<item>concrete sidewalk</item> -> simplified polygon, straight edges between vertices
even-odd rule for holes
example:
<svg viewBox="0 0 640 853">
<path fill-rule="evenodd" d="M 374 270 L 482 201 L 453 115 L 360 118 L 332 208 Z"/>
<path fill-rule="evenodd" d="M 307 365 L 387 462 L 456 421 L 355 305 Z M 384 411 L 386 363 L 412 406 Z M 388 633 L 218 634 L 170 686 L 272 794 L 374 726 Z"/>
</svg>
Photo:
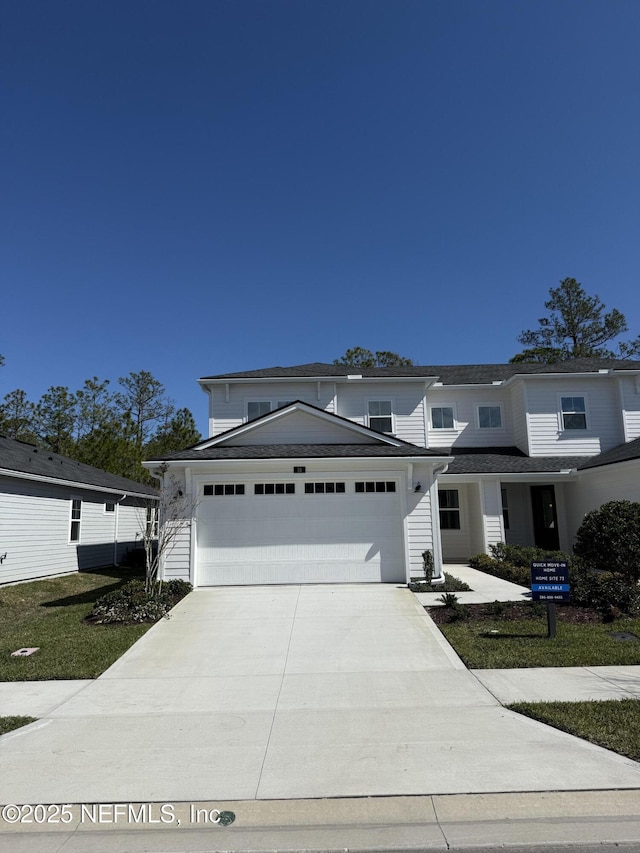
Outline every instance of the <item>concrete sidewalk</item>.
<svg viewBox="0 0 640 853">
<path fill-rule="evenodd" d="M 448 564 L 444 566 L 445 572 L 464 582 L 470 587 L 472 591 L 455 593 L 461 603 L 469 604 L 488 603 L 495 601 L 527 601 L 531 599 L 530 589 L 492 576 L 462 564 Z M 423 606 L 441 606 L 443 602 L 437 601 L 442 595 L 441 591 L 431 593 L 414 593 Z"/>
</svg>

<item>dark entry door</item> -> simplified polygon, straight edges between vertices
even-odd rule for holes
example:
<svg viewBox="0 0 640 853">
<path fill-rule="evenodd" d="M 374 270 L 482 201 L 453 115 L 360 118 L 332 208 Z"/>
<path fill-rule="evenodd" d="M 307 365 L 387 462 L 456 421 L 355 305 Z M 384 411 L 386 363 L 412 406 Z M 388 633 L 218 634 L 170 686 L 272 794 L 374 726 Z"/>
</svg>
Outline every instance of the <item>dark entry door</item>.
<svg viewBox="0 0 640 853">
<path fill-rule="evenodd" d="M 549 550 L 559 550 L 559 541 L 556 506 L 554 485 L 531 486 L 531 497 L 535 546 Z"/>
</svg>

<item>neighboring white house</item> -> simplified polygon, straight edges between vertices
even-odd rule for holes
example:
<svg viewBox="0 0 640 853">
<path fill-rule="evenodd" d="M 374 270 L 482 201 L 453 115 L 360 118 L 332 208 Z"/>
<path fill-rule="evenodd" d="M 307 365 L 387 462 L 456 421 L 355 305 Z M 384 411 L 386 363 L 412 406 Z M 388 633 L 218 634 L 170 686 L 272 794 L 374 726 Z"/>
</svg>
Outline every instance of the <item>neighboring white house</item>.
<svg viewBox="0 0 640 853">
<path fill-rule="evenodd" d="M 0 436 L 0 584 L 74 572 L 118 563 L 128 551 L 140 545 L 147 512 L 157 505 L 158 493 L 156 489 L 72 460 L 36 446 Z"/>
<path fill-rule="evenodd" d="M 500 541 L 569 550 L 584 513 L 610 499 L 640 499 L 640 362 L 583 358 L 554 365 L 527 364 L 419 366 L 357 370 L 338 365 L 318 363 L 206 377 L 199 382 L 209 399 L 209 438 L 184 451 L 146 462 L 147 469 L 191 498 L 193 517 L 164 561 L 164 577 L 181 577 L 197 585 L 375 581 L 403 583 L 422 574 L 422 551 L 432 551 L 437 573 L 445 562 L 460 562 Z"/>
</svg>

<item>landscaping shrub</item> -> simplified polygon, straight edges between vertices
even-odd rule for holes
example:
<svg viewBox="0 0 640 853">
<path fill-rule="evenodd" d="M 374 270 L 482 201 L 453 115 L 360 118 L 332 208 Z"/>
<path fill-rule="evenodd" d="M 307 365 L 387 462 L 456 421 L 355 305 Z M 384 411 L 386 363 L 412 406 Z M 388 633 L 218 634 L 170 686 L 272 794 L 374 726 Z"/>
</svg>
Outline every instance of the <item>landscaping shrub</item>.
<svg viewBox="0 0 640 853">
<path fill-rule="evenodd" d="M 423 581 L 413 581 L 408 584 L 409 589 L 413 592 L 428 592 L 432 593 L 439 592 L 448 592 L 471 591 L 471 588 L 463 581 L 456 577 L 444 572 L 444 576 L 445 582 L 436 586 L 430 584 Z"/>
<path fill-rule="evenodd" d="M 162 583 L 156 595 L 146 593 L 144 580 L 132 580 L 119 589 L 105 595 L 97 600 L 88 619 L 92 622 L 101 624 L 154 622 L 166 615 L 171 608 L 192 589 L 191 584 L 178 580 Z"/>
<path fill-rule="evenodd" d="M 434 568 L 434 564 L 433 555 L 430 550 L 425 550 L 422 554 L 424 572 L 425 574 L 425 584 L 431 584 Z"/>
<path fill-rule="evenodd" d="M 529 587 L 531 582 L 530 563 L 533 561 L 552 560 L 572 562 L 570 555 L 560 551 L 548 551 L 540 548 L 502 543 L 498 543 L 490 546 L 491 556 L 482 553 L 470 558 L 469 563 L 471 567 L 519 585 Z"/>
<path fill-rule="evenodd" d="M 640 577 L 640 502 L 621 500 L 607 503 L 586 515 L 576 535 L 574 551 L 591 569 L 608 571 L 622 576 L 635 584 Z"/>
<path fill-rule="evenodd" d="M 622 575 L 609 572 L 594 572 L 587 562 L 575 557 L 570 577 L 571 585 L 571 602 L 576 605 L 592 608 L 599 611 L 605 619 L 611 619 L 626 614 L 633 616 L 640 614 L 640 588 L 636 582 Z"/>
<path fill-rule="evenodd" d="M 448 592 L 440 596 L 438 600 L 442 602 L 443 608 L 447 610 L 449 622 L 453 622 L 462 620 L 468 618 L 468 609 L 464 604 L 460 603 L 458 597 L 453 593 Z"/>
</svg>

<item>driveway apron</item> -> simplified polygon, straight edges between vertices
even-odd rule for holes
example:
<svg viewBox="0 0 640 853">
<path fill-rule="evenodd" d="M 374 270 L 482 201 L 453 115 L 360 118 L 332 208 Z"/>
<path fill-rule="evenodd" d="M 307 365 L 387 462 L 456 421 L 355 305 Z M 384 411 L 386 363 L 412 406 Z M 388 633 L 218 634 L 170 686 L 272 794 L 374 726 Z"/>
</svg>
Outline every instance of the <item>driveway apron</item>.
<svg viewBox="0 0 640 853">
<path fill-rule="evenodd" d="M 121 802 L 304 798 L 383 795 L 640 788 L 640 764 L 508 711 L 463 665 L 408 589 L 397 586 L 362 584 L 199 589 L 193 592 L 106 672 L 38 722 L 0 738 L 0 802 Z"/>
</svg>

